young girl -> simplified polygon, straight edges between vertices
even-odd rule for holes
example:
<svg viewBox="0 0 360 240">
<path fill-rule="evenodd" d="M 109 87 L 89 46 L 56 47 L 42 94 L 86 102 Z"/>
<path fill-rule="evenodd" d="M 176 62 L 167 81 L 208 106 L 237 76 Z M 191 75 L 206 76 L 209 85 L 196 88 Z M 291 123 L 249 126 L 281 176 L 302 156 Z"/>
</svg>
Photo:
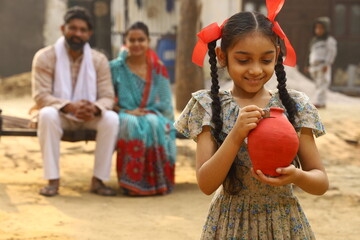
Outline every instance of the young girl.
<svg viewBox="0 0 360 240">
<path fill-rule="evenodd" d="M 242 12 L 231 16 L 220 29 L 208 27 L 198 35 L 208 39 L 210 35 L 216 36 L 218 31 L 221 39 L 221 48 L 216 48 L 216 38 L 208 44 L 211 68 L 212 84 L 211 90 L 201 90 L 193 94 L 191 99 L 175 124 L 177 130 L 197 142 L 196 161 L 196 171 L 199 188 L 206 194 L 211 194 L 218 189 L 212 201 L 207 219 L 202 232 L 202 239 L 315 239 L 314 235 L 297 199 L 292 193 L 292 183 L 310 194 L 320 195 L 325 193 L 328 187 L 328 179 L 320 159 L 313 135 L 319 136 L 325 133 L 316 109 L 309 101 L 308 97 L 300 92 L 286 89 L 286 76 L 283 65 L 283 57 L 279 45 L 279 36 L 272 30 L 275 23 L 259 13 Z M 247 149 L 247 137 L 250 131 L 256 127 L 264 113 L 263 108 L 280 107 L 285 109 L 287 117 L 299 135 L 300 146 L 298 152 L 301 168 L 297 168 L 293 165 L 283 168 L 278 168 L 279 177 L 267 177 L 259 170 L 254 173 Z M 231 91 L 220 91 L 217 77 L 216 56 L 220 65 L 226 67 L 234 85 Z M 264 86 L 275 71 L 279 85 L 277 90 L 269 91 Z M 287 43 L 288 58 L 292 51 Z M 294 66 L 294 59 L 287 59 Z"/>
</svg>

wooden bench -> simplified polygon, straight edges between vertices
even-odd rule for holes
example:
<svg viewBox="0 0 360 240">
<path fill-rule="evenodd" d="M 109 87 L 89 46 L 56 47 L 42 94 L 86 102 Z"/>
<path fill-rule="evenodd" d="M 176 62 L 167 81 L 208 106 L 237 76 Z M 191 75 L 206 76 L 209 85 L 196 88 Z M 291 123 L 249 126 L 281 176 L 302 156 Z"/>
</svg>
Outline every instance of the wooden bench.
<svg viewBox="0 0 360 240">
<path fill-rule="evenodd" d="M 29 125 L 30 120 L 23 118 L 2 115 L 2 111 L 0 108 L 0 136 L 30 136 L 34 137 L 37 136 L 37 132 L 35 128 L 30 128 Z M 96 130 L 84 129 L 77 130 L 64 130 L 64 132 L 61 140 L 69 142 L 86 141 L 94 141 L 96 138 Z M 176 131 L 176 138 L 181 139 L 185 139 L 187 138 L 180 133 Z"/>
</svg>

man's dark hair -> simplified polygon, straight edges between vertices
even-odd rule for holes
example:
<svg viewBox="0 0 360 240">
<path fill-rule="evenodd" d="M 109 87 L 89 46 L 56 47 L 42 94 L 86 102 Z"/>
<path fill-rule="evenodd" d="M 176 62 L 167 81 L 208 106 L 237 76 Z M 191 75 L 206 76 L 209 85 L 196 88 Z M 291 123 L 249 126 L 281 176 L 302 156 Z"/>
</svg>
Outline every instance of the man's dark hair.
<svg viewBox="0 0 360 240">
<path fill-rule="evenodd" d="M 75 6 L 68 9 L 64 16 L 64 20 L 65 24 L 69 23 L 72 19 L 79 19 L 83 20 L 87 23 L 89 30 L 92 30 L 93 28 L 92 19 L 91 21 L 91 16 L 88 10 L 82 7 L 78 6 Z"/>
</svg>

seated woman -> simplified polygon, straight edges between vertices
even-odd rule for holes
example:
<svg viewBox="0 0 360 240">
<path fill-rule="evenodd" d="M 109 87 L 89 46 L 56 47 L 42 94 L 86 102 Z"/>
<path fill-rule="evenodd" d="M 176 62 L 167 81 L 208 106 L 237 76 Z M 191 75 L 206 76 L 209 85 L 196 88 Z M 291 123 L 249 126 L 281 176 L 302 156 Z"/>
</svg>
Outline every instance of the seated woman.
<svg viewBox="0 0 360 240">
<path fill-rule="evenodd" d="M 166 70 L 155 53 L 149 47 L 150 40 L 148 27 L 143 22 L 135 22 L 126 32 L 124 38 L 125 45 L 120 52 L 119 57 L 110 62 L 113 82 L 118 100 L 120 125 L 117 146 L 117 171 L 119 184 L 127 195 L 152 195 L 169 193 L 173 189 L 176 152 L 176 132 L 172 125 L 174 120 L 170 84 Z"/>
</svg>

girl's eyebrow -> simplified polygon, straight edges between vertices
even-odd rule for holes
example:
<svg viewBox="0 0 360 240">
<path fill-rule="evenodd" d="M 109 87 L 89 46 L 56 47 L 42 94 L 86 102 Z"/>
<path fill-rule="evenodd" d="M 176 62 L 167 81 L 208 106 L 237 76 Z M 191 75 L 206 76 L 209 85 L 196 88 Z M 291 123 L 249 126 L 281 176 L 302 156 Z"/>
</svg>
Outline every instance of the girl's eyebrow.
<svg viewBox="0 0 360 240">
<path fill-rule="evenodd" d="M 243 51 L 236 51 L 235 54 L 238 54 L 251 55 L 251 53 Z M 274 50 L 270 50 L 265 52 L 261 55 L 265 55 L 275 53 L 275 51 Z"/>
</svg>

